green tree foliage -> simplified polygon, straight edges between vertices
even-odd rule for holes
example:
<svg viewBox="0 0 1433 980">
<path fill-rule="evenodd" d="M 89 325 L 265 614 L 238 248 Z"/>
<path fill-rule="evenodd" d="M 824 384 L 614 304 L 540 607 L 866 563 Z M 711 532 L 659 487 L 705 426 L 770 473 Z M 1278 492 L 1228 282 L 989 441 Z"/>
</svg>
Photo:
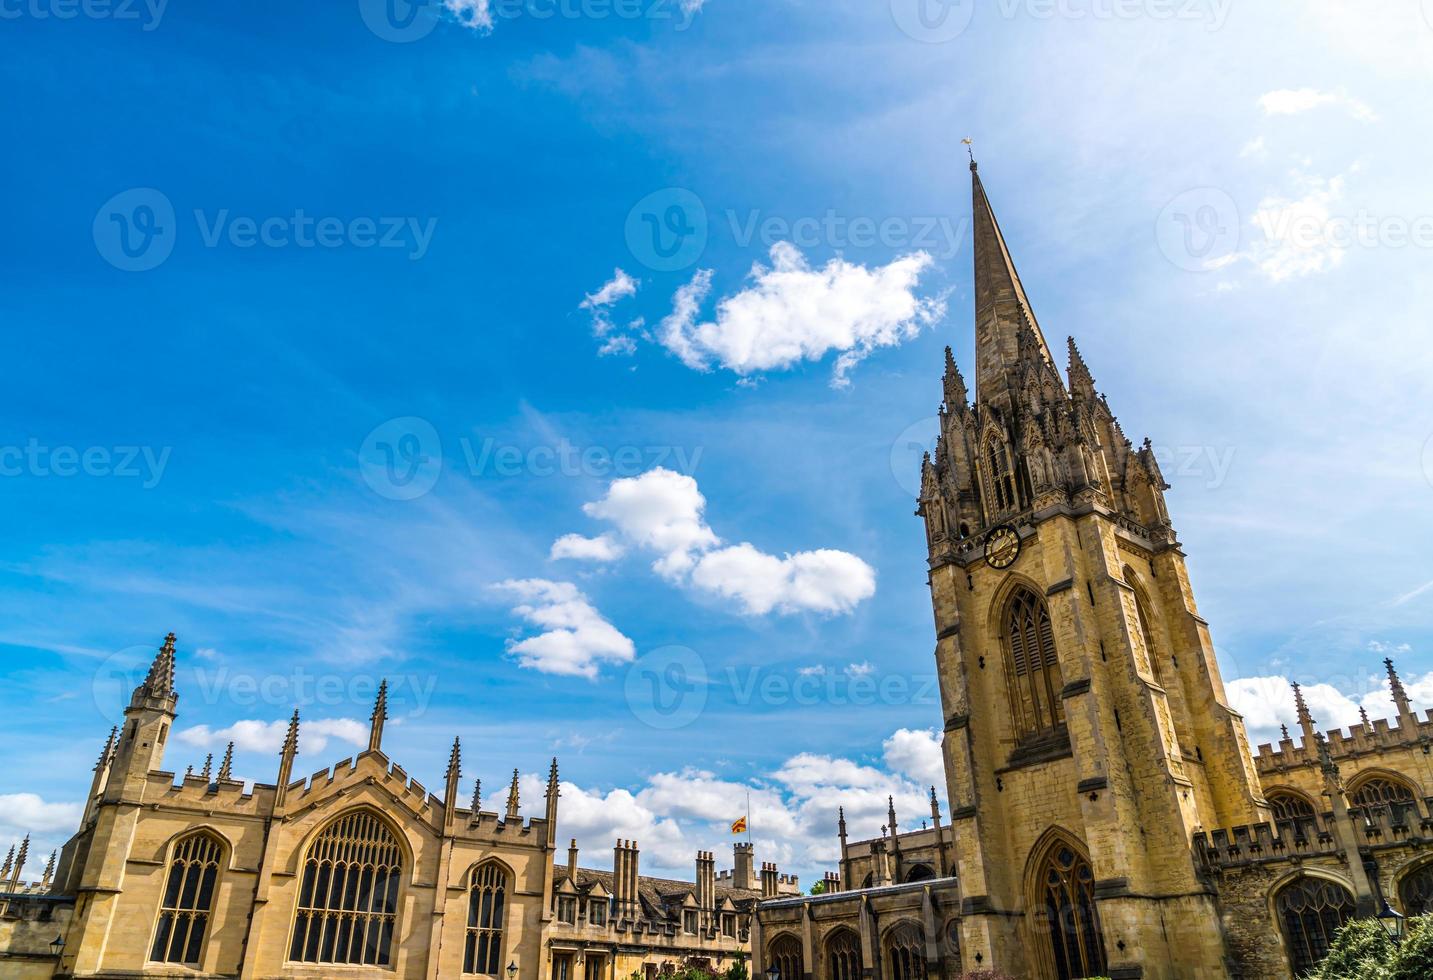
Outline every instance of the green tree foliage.
<svg viewBox="0 0 1433 980">
<path fill-rule="evenodd" d="M 1307 980 L 1426 980 L 1433 977 L 1433 915 L 1408 920 L 1406 937 L 1401 944 L 1392 943 L 1378 921 L 1371 919 L 1356 920 L 1349 923 L 1336 935 L 1329 954 L 1315 971 L 1307 975 Z"/>
</svg>

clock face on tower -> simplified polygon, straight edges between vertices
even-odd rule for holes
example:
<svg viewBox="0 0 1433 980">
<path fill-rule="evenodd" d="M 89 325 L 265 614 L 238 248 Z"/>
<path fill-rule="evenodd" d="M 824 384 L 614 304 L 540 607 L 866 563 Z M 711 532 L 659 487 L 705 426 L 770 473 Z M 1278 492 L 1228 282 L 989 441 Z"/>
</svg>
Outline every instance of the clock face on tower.
<svg viewBox="0 0 1433 980">
<path fill-rule="evenodd" d="M 1002 570 L 1011 567 L 1019 557 L 1021 546 L 1019 535 L 1012 525 L 1002 525 L 992 530 L 987 537 L 985 547 L 985 558 L 991 567 Z"/>
</svg>

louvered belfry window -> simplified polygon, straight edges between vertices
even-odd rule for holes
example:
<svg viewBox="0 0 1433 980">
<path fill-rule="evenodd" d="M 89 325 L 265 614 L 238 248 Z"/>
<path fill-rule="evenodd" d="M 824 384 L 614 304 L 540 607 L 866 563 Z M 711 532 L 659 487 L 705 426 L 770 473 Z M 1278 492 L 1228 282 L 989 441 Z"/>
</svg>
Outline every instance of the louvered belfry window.
<svg viewBox="0 0 1433 980">
<path fill-rule="evenodd" d="M 174 847 L 149 960 L 196 966 L 200 964 L 203 940 L 207 930 L 223 849 L 222 844 L 208 833 L 198 833 L 182 839 Z"/>
<path fill-rule="evenodd" d="M 1009 649 L 1009 681 L 1013 713 L 1021 735 L 1054 730 L 1065 723 L 1060 695 L 1062 682 L 1049 613 L 1044 601 L 1028 588 L 1020 587 L 1011 598 L 1008 608 L 1005 633 Z"/>
<path fill-rule="evenodd" d="M 465 941 L 464 974 L 498 976 L 501 967 L 506 890 L 508 886 L 508 876 L 503 866 L 490 861 L 472 871 L 468 921 Z"/>
<path fill-rule="evenodd" d="M 370 811 L 361 810 L 337 818 L 312 842 L 304 864 L 290 956 L 292 961 L 383 966 L 390 965 L 403 853 L 391 830 Z"/>
</svg>

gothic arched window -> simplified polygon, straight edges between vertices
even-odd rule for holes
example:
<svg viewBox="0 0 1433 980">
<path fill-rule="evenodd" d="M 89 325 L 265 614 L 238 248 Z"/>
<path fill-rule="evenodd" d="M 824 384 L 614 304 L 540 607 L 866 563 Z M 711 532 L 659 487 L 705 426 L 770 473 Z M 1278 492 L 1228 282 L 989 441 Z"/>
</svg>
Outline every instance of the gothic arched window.
<svg viewBox="0 0 1433 980">
<path fill-rule="evenodd" d="M 504 916 L 509 879 L 505 868 L 496 862 L 490 860 L 474 869 L 470 877 L 469 904 L 464 957 L 464 974 L 500 975 L 503 954 Z"/>
<path fill-rule="evenodd" d="M 1415 794 L 1409 785 L 1395 778 L 1382 776 L 1374 776 L 1356 784 L 1352 789 L 1350 795 L 1350 803 L 1356 807 L 1376 807 L 1413 802 Z"/>
<path fill-rule="evenodd" d="M 199 965 L 224 848 L 220 841 L 208 833 L 199 832 L 179 840 L 173 847 L 150 955 L 150 961 Z"/>
<path fill-rule="evenodd" d="M 802 980 L 803 968 L 801 943 L 792 935 L 788 933 L 777 938 L 770 946 L 768 967 L 777 969 L 779 980 Z"/>
<path fill-rule="evenodd" d="M 1274 901 L 1294 975 L 1301 976 L 1316 967 L 1328 953 L 1333 937 L 1342 926 L 1355 915 L 1354 896 L 1343 886 L 1327 879 L 1305 876 L 1294 880 L 1279 891 Z"/>
<path fill-rule="evenodd" d="M 1062 841 L 1056 841 L 1039 867 L 1035 882 L 1041 911 L 1050 934 L 1056 975 L 1061 980 L 1103 975 L 1106 971 L 1106 958 L 1094 896 L 1094 878 L 1091 866 L 1072 846 Z"/>
<path fill-rule="evenodd" d="M 357 810 L 336 818 L 312 841 L 304 863 L 290 955 L 292 961 L 385 966 L 389 965 L 397 908 L 398 888 L 402 870 L 402 849 L 389 827 L 370 810 Z"/>
<path fill-rule="evenodd" d="M 1399 886 L 1399 895 L 1403 908 L 1403 913 L 1410 918 L 1428 914 L 1433 911 L 1433 863 L 1426 863 L 1401 879 Z"/>
<path fill-rule="evenodd" d="M 1016 496 L 1006 448 L 1000 440 L 992 435 L 986 442 L 986 466 L 993 508 L 997 513 L 1013 509 L 1016 504 Z"/>
<path fill-rule="evenodd" d="M 1133 570 L 1125 565 L 1124 573 L 1126 583 L 1132 587 L 1135 600 L 1137 625 L 1139 630 L 1139 638 L 1145 650 L 1152 674 L 1158 682 L 1163 682 L 1158 651 L 1154 641 L 1154 635 L 1148 610 L 1148 603 L 1144 594 L 1136 584 Z"/>
<path fill-rule="evenodd" d="M 935 878 L 935 873 L 929 865 L 921 863 L 913 865 L 906 874 L 904 879 L 906 883 L 918 882 Z"/>
<path fill-rule="evenodd" d="M 912 923 L 907 922 L 897 926 L 889 933 L 886 943 L 886 958 L 889 965 L 889 980 L 926 980 L 926 955 L 924 938 L 921 930 Z"/>
<path fill-rule="evenodd" d="M 1314 807 L 1303 795 L 1287 790 L 1272 790 L 1265 794 L 1275 821 L 1289 821 L 1312 818 L 1317 814 Z"/>
<path fill-rule="evenodd" d="M 862 980 L 862 965 L 859 939 L 856 933 L 848 929 L 837 929 L 828 940 L 826 946 L 827 980 Z"/>
<path fill-rule="evenodd" d="M 1012 708 L 1019 734 L 1027 734 L 1051 730 L 1065 724 L 1060 696 L 1062 682 L 1048 609 L 1043 600 L 1032 591 L 1022 585 L 1009 600 L 1004 623 L 1009 656 L 1007 665 Z"/>
</svg>

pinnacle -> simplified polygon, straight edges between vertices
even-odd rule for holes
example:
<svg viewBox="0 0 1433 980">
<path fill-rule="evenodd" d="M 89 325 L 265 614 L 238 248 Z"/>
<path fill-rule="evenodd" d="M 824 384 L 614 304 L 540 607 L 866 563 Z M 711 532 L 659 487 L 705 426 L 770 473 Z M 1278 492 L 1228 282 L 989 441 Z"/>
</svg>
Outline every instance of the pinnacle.
<svg viewBox="0 0 1433 980">
<path fill-rule="evenodd" d="M 153 661 L 142 685 L 136 691 L 136 696 L 163 700 L 175 696 L 175 649 L 176 635 L 171 631 L 166 637 L 164 642 Z"/>
<path fill-rule="evenodd" d="M 461 769 L 461 758 L 460 738 L 455 736 L 449 759 L 447 772 L 449 779 L 455 779 L 460 775 Z"/>
</svg>

